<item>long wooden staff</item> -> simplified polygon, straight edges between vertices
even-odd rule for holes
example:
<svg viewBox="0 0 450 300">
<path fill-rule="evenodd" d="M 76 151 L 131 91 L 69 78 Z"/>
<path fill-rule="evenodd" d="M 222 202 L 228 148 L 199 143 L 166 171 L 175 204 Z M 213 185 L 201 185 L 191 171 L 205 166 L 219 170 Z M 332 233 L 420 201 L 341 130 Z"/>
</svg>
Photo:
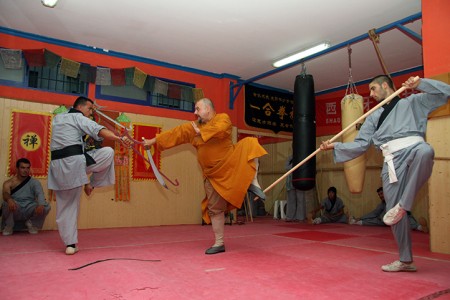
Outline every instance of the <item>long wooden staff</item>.
<svg viewBox="0 0 450 300">
<path fill-rule="evenodd" d="M 401 88 L 396 91 L 388 97 L 379 103 L 352 123 L 345 128 L 328 141 L 333 142 L 338 138 L 351 128 L 352 128 L 358 123 L 359 123 L 369 115 L 382 106 L 390 101 L 404 91 L 406 87 L 402 86 Z M 316 155 L 321 151 L 320 147 L 312 153 L 287 172 L 269 186 L 264 190 L 264 194 L 270 190 L 277 184 L 298 168 L 304 164 L 310 159 Z M 417 75 L 414 79 L 414 83 L 415 82 L 420 79 Z"/>
</svg>

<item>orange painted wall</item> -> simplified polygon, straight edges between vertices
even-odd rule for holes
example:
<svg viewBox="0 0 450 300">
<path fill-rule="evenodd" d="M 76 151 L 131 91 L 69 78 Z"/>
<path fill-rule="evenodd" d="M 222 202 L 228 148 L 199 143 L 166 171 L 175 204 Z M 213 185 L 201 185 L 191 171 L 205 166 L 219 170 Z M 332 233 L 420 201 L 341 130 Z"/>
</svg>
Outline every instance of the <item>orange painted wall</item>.
<svg viewBox="0 0 450 300">
<path fill-rule="evenodd" d="M 179 81 L 193 83 L 198 87 L 203 89 L 205 96 L 210 98 L 214 101 L 217 111 L 228 113 L 233 123 L 238 129 L 242 129 L 273 134 L 271 131 L 247 126 L 244 121 L 244 87 L 240 92 L 234 103 L 234 110 L 229 109 L 229 85 L 235 80 L 228 77 L 218 78 L 201 74 L 192 73 L 187 70 L 180 70 L 138 61 L 131 58 L 122 58 L 110 55 L 102 50 L 94 51 L 82 50 L 60 45 L 3 33 L 0 33 L 0 47 L 15 49 L 32 49 L 45 48 L 63 57 L 95 66 L 114 68 L 120 68 L 137 67 L 149 75 Z M 95 85 L 90 84 L 88 97 L 111 110 L 185 120 L 193 120 L 195 116 L 191 113 L 146 106 L 103 100 L 95 98 Z M 0 97 L 44 103 L 70 106 L 76 98 L 72 95 L 48 92 L 35 89 L 26 89 L 8 86 L 0 86 Z M 343 97 L 346 90 L 344 90 L 317 96 L 315 100 Z M 405 75 L 395 79 L 397 87 L 409 76 Z M 362 93 L 366 93 L 367 86 L 357 87 Z M 279 134 L 292 135 L 288 132 L 280 132 Z M 416 74 L 422 77 L 424 74 Z M 447 54 L 447 61 L 450 59 Z"/>
<path fill-rule="evenodd" d="M 0 33 L 0 47 L 12 49 L 38 49 L 45 48 L 65 58 L 80 62 L 87 63 L 93 66 L 113 68 L 120 68 L 137 67 L 148 75 L 178 81 L 191 83 L 195 84 L 197 88 L 202 88 L 205 96 L 212 99 L 215 103 L 217 111 L 228 113 L 233 123 L 237 124 L 237 110 L 229 110 L 229 84 L 233 80 L 224 76 L 220 78 L 167 67 L 150 64 L 130 59 L 126 59 L 109 55 L 101 50 L 94 52 L 86 50 L 75 49 L 70 47 L 40 41 L 3 33 Z M 75 97 L 72 95 L 48 92 L 30 88 L 26 89 L 8 86 L 0 86 L 0 97 L 21 100 L 69 106 L 73 104 Z M 97 101 L 99 105 L 106 106 L 107 109 L 140 114 L 172 118 L 184 120 L 191 120 L 195 118 L 192 113 L 178 111 L 138 105 L 122 103 L 98 99 L 95 98 L 95 85 L 90 83 L 89 88 L 88 97 Z M 235 105 L 243 105 L 243 93 L 239 93 Z"/>
<path fill-rule="evenodd" d="M 450 40 L 449 36 L 450 24 L 450 1 L 446 0 L 422 0 L 422 13 L 423 25 L 422 29 L 423 43 L 423 56 L 425 77 L 431 77 L 450 72 Z"/>
</svg>

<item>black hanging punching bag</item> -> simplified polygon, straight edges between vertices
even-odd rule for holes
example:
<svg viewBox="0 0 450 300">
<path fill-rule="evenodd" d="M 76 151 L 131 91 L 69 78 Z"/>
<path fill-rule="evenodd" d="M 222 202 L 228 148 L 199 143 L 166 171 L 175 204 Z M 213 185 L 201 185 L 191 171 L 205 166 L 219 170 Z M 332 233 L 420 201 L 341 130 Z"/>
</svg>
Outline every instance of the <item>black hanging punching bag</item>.
<svg viewBox="0 0 450 300">
<path fill-rule="evenodd" d="M 295 166 L 305 158 L 315 151 L 316 135 L 315 110 L 314 82 L 312 75 L 296 75 L 294 90 L 294 102 L 293 115 L 294 119 L 293 130 L 293 166 Z M 293 173 L 292 181 L 294 188 L 302 190 L 310 190 L 315 186 L 316 164 L 315 156 L 298 168 Z"/>
</svg>

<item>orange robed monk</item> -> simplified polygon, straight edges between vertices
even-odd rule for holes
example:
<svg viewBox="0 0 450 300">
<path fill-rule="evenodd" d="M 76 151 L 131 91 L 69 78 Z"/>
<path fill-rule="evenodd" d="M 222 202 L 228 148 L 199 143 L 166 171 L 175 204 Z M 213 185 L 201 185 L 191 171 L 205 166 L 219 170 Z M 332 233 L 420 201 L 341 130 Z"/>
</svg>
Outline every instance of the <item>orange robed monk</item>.
<svg viewBox="0 0 450 300">
<path fill-rule="evenodd" d="M 195 113 L 197 120 L 183 124 L 172 129 L 156 135 L 154 139 L 144 140 L 145 146 L 148 150 L 155 143 L 159 150 L 165 150 L 181 144 L 190 143 L 197 149 L 197 157 L 203 173 L 206 196 L 202 203 L 203 218 L 207 224 L 211 222 L 216 241 L 213 246 L 206 250 L 205 254 L 213 254 L 225 252 L 224 239 L 224 227 L 225 211 L 235 208 L 240 208 L 248 189 L 258 197 L 264 200 L 265 196 L 257 180 L 258 158 L 267 153 L 256 138 L 244 138 L 234 145 L 231 138 L 232 125 L 229 117 L 226 113 L 217 114 L 211 100 L 206 97 L 197 101 L 195 105 Z"/>
</svg>

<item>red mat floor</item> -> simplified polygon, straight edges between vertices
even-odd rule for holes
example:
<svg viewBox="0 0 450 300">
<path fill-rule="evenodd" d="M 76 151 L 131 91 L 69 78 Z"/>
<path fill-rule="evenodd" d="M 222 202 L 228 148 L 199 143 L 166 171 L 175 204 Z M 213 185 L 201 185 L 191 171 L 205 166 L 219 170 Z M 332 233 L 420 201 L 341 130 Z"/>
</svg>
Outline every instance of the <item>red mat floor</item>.
<svg viewBox="0 0 450 300">
<path fill-rule="evenodd" d="M 429 235 L 419 232 L 413 232 L 413 250 L 418 273 L 385 273 L 380 270 L 381 265 L 392 262 L 398 258 L 395 242 L 388 227 L 366 227 L 342 224 L 328 224 L 314 225 L 287 223 L 267 217 L 259 217 L 251 224 L 225 226 L 226 253 L 208 256 L 203 253 L 213 242 L 211 226 L 185 225 L 152 227 L 79 230 L 79 253 L 72 256 L 66 256 L 57 231 L 43 231 L 36 235 L 17 233 L 11 236 L 0 236 L 0 267 L 2 271 L 2 282 L 0 290 L 0 299 L 231 299 L 450 299 L 450 255 L 429 252 Z"/>
</svg>

